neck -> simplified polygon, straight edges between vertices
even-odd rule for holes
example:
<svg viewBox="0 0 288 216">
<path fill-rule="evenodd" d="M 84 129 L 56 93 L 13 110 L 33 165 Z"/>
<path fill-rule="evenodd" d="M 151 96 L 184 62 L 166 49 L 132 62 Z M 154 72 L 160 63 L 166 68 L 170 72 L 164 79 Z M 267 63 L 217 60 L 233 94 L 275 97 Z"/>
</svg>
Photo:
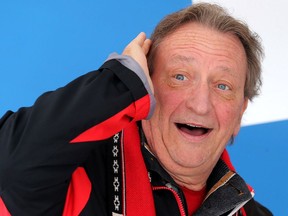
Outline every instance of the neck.
<svg viewBox="0 0 288 216">
<path fill-rule="evenodd" d="M 166 163 L 168 164 L 162 163 L 158 158 L 158 161 L 162 167 L 173 179 L 179 186 L 183 186 L 191 190 L 195 191 L 199 191 L 204 188 L 209 177 L 213 169 L 213 167 L 199 167 L 195 168 L 187 167 L 183 167 L 177 164 Z M 154 151 L 149 150 L 152 155 Z M 154 155 L 156 158 L 158 157 Z"/>
<path fill-rule="evenodd" d="M 213 169 L 213 168 L 208 169 L 204 167 L 191 168 L 183 167 L 179 165 L 175 164 L 171 166 L 165 166 L 158 158 L 158 161 L 162 167 L 173 179 L 179 186 L 182 186 L 194 191 L 199 191 L 203 189 L 206 185 L 207 180 L 209 176 Z M 144 143 L 144 147 L 156 158 L 158 157 L 153 153 L 153 151 L 147 143 Z"/>
<path fill-rule="evenodd" d="M 171 172 L 165 168 L 164 168 L 178 185 L 189 189 L 195 191 L 199 191 L 203 189 L 206 185 L 207 180 L 210 174 L 210 172 L 208 173 L 198 173 L 197 170 L 190 169 L 185 171 L 181 173 L 181 171 L 173 172 Z"/>
</svg>

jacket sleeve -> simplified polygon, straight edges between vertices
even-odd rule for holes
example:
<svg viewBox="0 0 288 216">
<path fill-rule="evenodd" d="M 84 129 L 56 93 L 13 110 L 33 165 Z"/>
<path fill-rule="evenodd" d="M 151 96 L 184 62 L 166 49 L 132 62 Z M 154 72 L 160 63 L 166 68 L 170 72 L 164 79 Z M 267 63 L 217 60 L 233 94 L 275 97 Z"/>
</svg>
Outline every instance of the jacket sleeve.
<svg viewBox="0 0 288 216">
<path fill-rule="evenodd" d="M 13 215 L 33 215 L 34 209 L 43 209 L 49 216 L 49 209 L 57 209 L 62 212 L 68 185 L 73 171 L 85 161 L 93 147 L 125 127 L 132 122 L 146 118 L 151 110 L 151 96 L 147 92 L 147 88 L 135 73 L 113 58 L 106 62 L 99 70 L 91 72 L 78 78 L 67 85 L 54 91 L 48 92 L 39 97 L 32 107 L 20 108 L 16 113 L 9 111 L 0 119 L 0 197 L 9 211 Z"/>
</svg>

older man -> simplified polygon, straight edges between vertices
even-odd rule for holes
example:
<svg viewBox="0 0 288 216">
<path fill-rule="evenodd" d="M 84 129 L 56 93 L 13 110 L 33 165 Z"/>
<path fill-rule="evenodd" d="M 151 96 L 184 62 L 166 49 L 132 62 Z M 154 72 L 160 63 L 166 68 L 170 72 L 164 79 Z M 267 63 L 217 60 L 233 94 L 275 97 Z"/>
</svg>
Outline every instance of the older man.
<svg viewBox="0 0 288 216">
<path fill-rule="evenodd" d="M 91 72 L 73 81 L 66 86 L 55 91 L 44 94 L 29 108 L 22 108 L 16 113 L 9 111 L 2 118 L 0 124 L 0 215 L 174 215 L 195 215 L 199 216 L 234 215 L 272 215 L 269 211 L 253 199 L 253 191 L 235 171 L 224 148 L 239 131 L 242 116 L 247 107 L 248 100 L 256 95 L 261 84 L 260 76 L 262 48 L 257 38 L 244 24 L 230 16 L 219 6 L 208 4 L 197 4 L 168 16 L 158 24 L 150 40 L 141 32 L 125 49 L 122 55 L 113 54 L 98 71 Z"/>
</svg>

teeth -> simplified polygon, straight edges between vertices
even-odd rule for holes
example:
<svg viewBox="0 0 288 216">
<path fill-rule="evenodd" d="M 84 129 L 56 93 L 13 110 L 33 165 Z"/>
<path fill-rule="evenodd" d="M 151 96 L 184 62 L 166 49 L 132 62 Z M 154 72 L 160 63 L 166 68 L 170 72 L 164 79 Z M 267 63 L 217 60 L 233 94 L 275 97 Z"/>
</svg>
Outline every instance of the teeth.
<svg viewBox="0 0 288 216">
<path fill-rule="evenodd" d="M 201 128 L 201 126 L 194 125 L 190 124 L 185 124 L 190 127 Z"/>
</svg>

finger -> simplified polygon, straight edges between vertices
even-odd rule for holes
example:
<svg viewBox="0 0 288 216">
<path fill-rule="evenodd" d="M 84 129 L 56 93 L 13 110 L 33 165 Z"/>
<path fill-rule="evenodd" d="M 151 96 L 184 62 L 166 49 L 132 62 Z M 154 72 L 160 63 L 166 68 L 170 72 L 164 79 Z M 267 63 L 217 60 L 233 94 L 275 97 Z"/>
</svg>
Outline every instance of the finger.
<svg viewBox="0 0 288 216">
<path fill-rule="evenodd" d="M 144 43 L 146 39 L 146 34 L 144 32 L 140 32 L 133 41 L 137 43 L 138 45 L 142 46 Z"/>
<path fill-rule="evenodd" d="M 145 39 L 145 40 L 142 47 L 143 51 L 145 54 L 146 56 L 149 51 L 152 43 L 152 41 L 150 39 Z"/>
</svg>

